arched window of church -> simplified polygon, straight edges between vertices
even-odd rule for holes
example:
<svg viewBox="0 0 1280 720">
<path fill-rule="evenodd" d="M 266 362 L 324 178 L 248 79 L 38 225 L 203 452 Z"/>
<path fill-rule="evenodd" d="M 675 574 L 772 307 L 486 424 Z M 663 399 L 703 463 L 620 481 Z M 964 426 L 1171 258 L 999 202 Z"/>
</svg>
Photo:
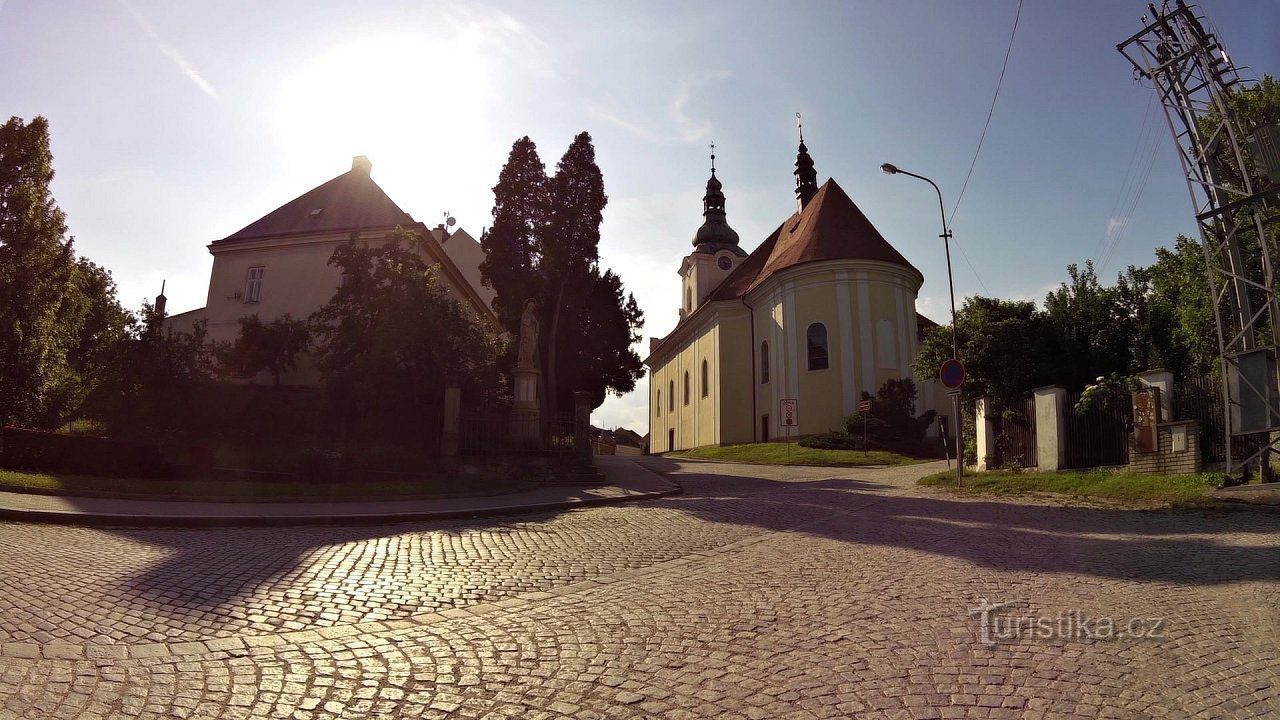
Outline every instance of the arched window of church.
<svg viewBox="0 0 1280 720">
<path fill-rule="evenodd" d="M 659 389 L 656 396 L 655 413 L 656 416 L 661 416 L 661 392 Z"/>
<path fill-rule="evenodd" d="M 669 388 L 668 407 L 669 411 L 674 412 L 675 408 L 675 396 L 674 381 L 669 381 Z"/>
<path fill-rule="evenodd" d="M 766 384 L 770 382 L 769 346 L 767 341 L 762 341 L 760 349 L 760 384 Z"/>
<path fill-rule="evenodd" d="M 707 398 L 709 394 L 709 371 L 707 359 L 703 359 L 701 366 L 701 398 Z"/>
<path fill-rule="evenodd" d="M 688 371 L 685 371 L 683 378 L 683 404 L 687 406 L 690 400 L 689 375 Z"/>
<path fill-rule="evenodd" d="M 814 322 L 807 329 L 808 367 L 809 371 L 829 369 L 828 341 L 827 328 L 821 322 Z"/>
<path fill-rule="evenodd" d="M 686 287 L 686 293 L 685 304 L 687 313 L 692 311 L 692 290 L 690 287 Z"/>
</svg>

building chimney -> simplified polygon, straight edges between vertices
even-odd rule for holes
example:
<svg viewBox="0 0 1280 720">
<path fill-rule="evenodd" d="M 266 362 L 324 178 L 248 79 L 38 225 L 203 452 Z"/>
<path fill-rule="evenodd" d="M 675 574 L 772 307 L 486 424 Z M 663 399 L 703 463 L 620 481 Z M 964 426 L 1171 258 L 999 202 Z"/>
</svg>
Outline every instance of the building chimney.
<svg viewBox="0 0 1280 720">
<path fill-rule="evenodd" d="M 367 175 L 371 174 L 372 163 L 367 157 L 363 155 L 354 156 L 352 162 L 352 170 L 359 170 Z"/>
</svg>

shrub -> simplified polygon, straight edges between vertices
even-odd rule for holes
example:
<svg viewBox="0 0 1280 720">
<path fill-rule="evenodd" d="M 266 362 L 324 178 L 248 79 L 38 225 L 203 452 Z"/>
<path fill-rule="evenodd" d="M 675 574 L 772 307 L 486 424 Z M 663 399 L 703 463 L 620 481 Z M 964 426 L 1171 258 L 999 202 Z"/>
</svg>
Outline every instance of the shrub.
<svg viewBox="0 0 1280 720">
<path fill-rule="evenodd" d="M 165 478 L 172 476 L 173 468 L 167 464 L 155 446 L 143 443 L 122 441 L 99 437 L 63 434 L 14 428 L 2 428 L 0 432 L 0 467 L 13 470 L 122 477 Z"/>
<path fill-rule="evenodd" d="M 803 439 L 797 443 L 802 447 L 832 450 L 864 450 L 862 437 L 860 432 L 856 437 L 848 433 L 839 431 L 832 431 Z M 874 449 L 875 443 L 870 441 L 868 449 Z"/>
</svg>

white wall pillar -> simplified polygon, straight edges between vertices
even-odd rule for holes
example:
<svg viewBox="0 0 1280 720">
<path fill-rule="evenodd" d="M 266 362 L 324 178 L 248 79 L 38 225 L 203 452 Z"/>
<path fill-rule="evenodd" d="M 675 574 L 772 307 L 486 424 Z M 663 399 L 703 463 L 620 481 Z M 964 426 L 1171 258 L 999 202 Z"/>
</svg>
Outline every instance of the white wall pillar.
<svg viewBox="0 0 1280 720">
<path fill-rule="evenodd" d="M 1066 459 L 1065 424 L 1066 402 L 1066 389 L 1060 386 L 1050 386 L 1034 390 L 1037 465 L 1040 471 L 1054 471 L 1064 468 Z"/>
<path fill-rule="evenodd" d="M 975 426 L 977 471 L 988 471 L 989 460 L 994 460 L 996 451 L 994 427 L 989 417 L 991 410 L 991 399 L 987 397 L 980 397 L 975 400 Z"/>
<path fill-rule="evenodd" d="M 1172 409 L 1174 377 L 1171 372 L 1161 369 L 1154 369 L 1137 374 L 1139 381 L 1146 387 L 1156 387 L 1160 388 L 1161 422 L 1170 422 L 1174 420 Z"/>
</svg>

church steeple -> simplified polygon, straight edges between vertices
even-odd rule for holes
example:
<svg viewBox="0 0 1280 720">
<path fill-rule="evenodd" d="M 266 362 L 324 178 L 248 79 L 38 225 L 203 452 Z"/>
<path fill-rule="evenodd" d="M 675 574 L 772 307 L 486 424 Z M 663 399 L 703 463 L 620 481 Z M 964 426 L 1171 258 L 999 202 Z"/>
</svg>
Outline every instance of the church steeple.
<svg viewBox="0 0 1280 720">
<path fill-rule="evenodd" d="M 813 160 L 809 154 L 803 138 L 803 129 L 801 121 L 801 114 L 797 112 L 796 117 L 800 140 L 795 165 L 796 193 L 798 204 L 798 210 L 802 211 L 818 191 L 817 176 Z"/>
<path fill-rule="evenodd" d="M 733 251 L 735 255 L 742 256 L 746 254 L 739 246 L 739 235 L 727 224 L 725 208 L 725 197 L 722 191 L 722 185 L 716 176 L 715 159 L 715 144 L 711 144 L 711 175 L 706 185 L 706 192 L 703 199 L 704 207 L 704 223 L 695 234 L 692 243 L 695 247 L 695 252 L 709 253 L 713 254 L 721 250 L 728 249 Z"/>
</svg>

